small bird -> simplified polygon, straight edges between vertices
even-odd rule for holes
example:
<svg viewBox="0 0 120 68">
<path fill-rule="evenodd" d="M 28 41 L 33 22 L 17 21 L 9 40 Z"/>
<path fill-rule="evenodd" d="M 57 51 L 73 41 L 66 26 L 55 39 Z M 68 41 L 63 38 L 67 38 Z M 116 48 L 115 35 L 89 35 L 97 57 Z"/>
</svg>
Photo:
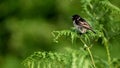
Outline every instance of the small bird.
<svg viewBox="0 0 120 68">
<path fill-rule="evenodd" d="M 96 32 L 94 31 L 93 31 L 92 27 L 85 21 L 86 20 L 82 18 L 78 15 L 73 15 L 72 18 L 74 27 L 81 33 L 79 34 L 83 34 L 87 32 L 87 30 L 91 30 L 94 34 Z"/>
</svg>

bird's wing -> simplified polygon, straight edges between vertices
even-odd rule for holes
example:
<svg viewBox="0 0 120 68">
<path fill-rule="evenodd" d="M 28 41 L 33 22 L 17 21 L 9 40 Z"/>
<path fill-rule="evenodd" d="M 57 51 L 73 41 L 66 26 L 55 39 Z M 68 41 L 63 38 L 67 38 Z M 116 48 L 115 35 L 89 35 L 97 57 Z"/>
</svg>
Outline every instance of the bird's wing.
<svg viewBox="0 0 120 68">
<path fill-rule="evenodd" d="M 91 29 L 90 25 L 86 22 L 81 22 L 81 24 L 84 28 Z"/>
</svg>

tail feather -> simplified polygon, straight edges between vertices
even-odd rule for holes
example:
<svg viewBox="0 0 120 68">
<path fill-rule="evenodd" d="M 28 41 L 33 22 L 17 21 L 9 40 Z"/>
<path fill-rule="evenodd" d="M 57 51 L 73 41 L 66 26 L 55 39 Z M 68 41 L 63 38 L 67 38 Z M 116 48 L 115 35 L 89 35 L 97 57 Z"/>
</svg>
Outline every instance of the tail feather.
<svg viewBox="0 0 120 68">
<path fill-rule="evenodd" d="M 95 31 L 91 29 L 92 32 L 96 34 L 96 32 Z"/>
</svg>

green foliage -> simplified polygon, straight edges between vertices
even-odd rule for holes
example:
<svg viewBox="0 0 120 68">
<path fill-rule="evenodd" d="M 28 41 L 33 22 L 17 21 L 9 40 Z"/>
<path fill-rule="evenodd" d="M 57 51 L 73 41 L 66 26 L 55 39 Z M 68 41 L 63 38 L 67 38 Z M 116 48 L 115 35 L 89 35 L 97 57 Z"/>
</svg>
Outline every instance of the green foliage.
<svg viewBox="0 0 120 68">
<path fill-rule="evenodd" d="M 52 33 L 55 38 L 54 41 L 58 43 L 57 39 L 62 36 L 67 36 L 71 38 L 72 43 L 76 40 L 74 39 L 78 39 L 76 38 L 80 39 L 80 40 L 83 44 L 84 46 L 87 50 L 90 55 L 90 57 L 92 61 L 93 67 L 95 67 L 96 68 L 92 54 L 89 47 L 93 47 L 92 46 L 94 42 L 98 42 L 98 39 L 102 39 L 102 42 L 100 42 L 104 45 L 105 45 L 106 48 L 108 48 L 108 44 L 106 43 L 108 43 L 106 38 L 105 37 L 103 32 L 97 31 L 96 32 L 98 33 L 95 34 L 91 32 L 88 32 L 88 34 L 84 34 L 80 36 L 80 35 L 76 33 L 78 32 L 73 32 L 77 30 L 72 29 L 74 30 L 69 31 L 71 30 L 56 31 L 53 31 Z M 108 58 L 109 62 L 111 62 L 111 60 L 110 55 L 108 55 L 109 60 Z M 105 49 L 107 50 L 107 54 L 109 54 L 109 49 Z M 103 65 L 103 67 L 104 67 L 104 66 Z"/>
<path fill-rule="evenodd" d="M 93 47 L 92 46 L 94 42 L 98 42 L 98 41 L 101 37 L 102 41 L 101 43 L 104 45 L 106 45 L 106 47 L 108 46 L 107 41 L 107 40 L 104 35 L 104 33 L 96 30 L 97 33 L 95 34 L 91 32 L 89 32 L 86 34 L 84 34 L 80 36 L 74 28 L 73 28 L 70 30 L 54 31 L 53 30 L 52 34 L 54 38 L 54 42 L 58 43 L 58 39 L 63 36 L 68 37 L 72 38 L 71 39 L 72 44 L 73 43 L 77 40 L 75 39 L 80 39 L 80 40 L 83 44 L 86 50 L 83 50 L 83 48 L 79 50 L 72 50 L 74 49 L 68 50 L 67 54 L 65 51 L 65 53 L 61 53 L 47 52 L 37 52 L 32 55 L 29 57 L 24 61 L 24 66 L 25 64 L 26 68 L 31 67 L 35 68 L 37 66 L 38 68 L 42 67 L 46 68 L 51 67 L 49 68 L 54 68 L 58 67 L 63 68 L 71 68 L 69 67 L 74 68 L 91 68 L 95 66 L 93 65 L 92 65 L 95 61 L 95 63 L 97 66 L 98 67 L 107 67 L 105 68 L 109 67 L 109 63 L 108 65 L 107 61 L 100 59 L 102 58 L 96 57 L 94 58 L 96 59 L 94 62 L 92 54 L 89 47 Z M 108 55 L 108 58 L 110 58 L 110 55 Z M 109 48 L 108 51 L 107 53 L 109 53 Z M 87 55 L 91 54 L 90 55 L 90 56 Z M 87 52 L 88 50 L 88 54 Z"/>
<path fill-rule="evenodd" d="M 74 32 L 69 31 L 71 30 L 64 30 L 62 31 L 53 31 L 52 34 L 54 38 L 55 36 L 54 41 L 54 42 L 58 43 L 59 36 L 60 37 L 64 35 L 65 36 L 70 36 L 70 37 L 72 41 L 73 44 L 73 41 L 79 36 Z M 56 35 L 57 35 L 57 36 L 56 37 Z"/>
<path fill-rule="evenodd" d="M 82 68 L 93 67 L 93 63 L 99 68 L 120 68 L 120 41 L 119 43 L 120 37 L 120 0 L 43 0 L 0 0 L 0 68 L 23 68 L 21 64 L 20 64 L 23 59 L 27 56 L 34 52 L 39 51 L 42 52 L 39 54 L 45 53 L 45 57 L 41 57 L 41 60 L 37 59 L 36 57 L 40 58 L 39 57 L 39 55 L 35 57 L 36 53 L 33 58 L 32 56 L 31 59 L 25 60 L 25 64 L 26 68 L 30 68 L 34 66 L 34 68 L 36 68 L 40 66 L 47 67 L 50 63 L 52 68 L 54 66 L 52 65 L 57 65 L 61 67 L 64 65 L 69 68 L 77 67 Z M 74 14 L 78 14 L 82 17 L 86 19 L 87 21 L 93 28 L 97 34 L 93 34 L 92 32 L 88 31 L 88 33 L 81 36 L 78 35 L 76 30 L 74 28 L 70 29 L 69 28 L 74 25 L 72 23 L 71 16 Z M 48 53 L 55 54 L 60 57 L 60 59 L 64 60 L 64 62 L 55 59 L 50 60 L 52 56 Z M 54 41 L 58 43 L 55 43 L 52 40 L 54 35 Z M 51 34 L 52 31 L 53 37 Z M 42 62 L 41 61 L 46 61 L 44 62 L 46 63 Z M 80 55 L 81 57 L 77 56 Z M 48 52 L 51 51 L 53 52 Z"/>
<path fill-rule="evenodd" d="M 25 60 L 23 63 L 24 64 L 26 68 L 88 68 L 92 65 L 91 64 L 89 60 L 88 58 L 87 60 L 88 55 L 87 54 L 84 50 L 80 49 L 81 50 L 70 50 L 70 52 L 68 53 L 63 53 L 49 52 L 36 52 Z"/>
<path fill-rule="evenodd" d="M 29 57 L 24 61 L 24 66 L 25 64 L 26 68 L 61 68 L 118 68 L 120 67 L 119 63 L 119 58 L 116 59 L 118 60 L 112 58 L 111 55 L 109 47 L 110 45 L 110 40 L 114 38 L 112 37 L 119 35 L 120 33 L 120 31 L 119 26 L 118 26 L 120 21 L 118 17 L 120 17 L 120 9 L 112 4 L 107 0 L 101 0 L 103 1 L 95 0 L 82 0 L 80 1 L 81 5 L 81 9 L 83 13 L 87 15 L 86 19 L 87 19 L 89 24 L 94 27 L 92 28 L 95 29 L 96 33 L 96 34 L 93 33 L 89 31 L 88 32 L 87 34 L 84 34 L 80 36 L 74 28 L 70 30 L 53 31 L 52 34 L 54 38 L 54 42 L 58 43 L 58 40 L 63 36 L 68 38 L 69 37 L 71 38 L 71 42 L 73 43 L 77 41 L 75 40 L 79 40 L 80 42 L 79 41 L 80 45 L 82 43 L 84 47 L 84 48 L 80 48 L 79 50 L 75 49 L 77 50 L 71 49 L 67 51 L 69 52 L 63 53 L 45 52 L 37 52 L 33 54 L 33 55 Z M 100 44 L 98 45 L 104 45 L 106 51 L 107 61 L 93 54 L 92 54 L 91 50 L 92 46 L 96 45 Z M 114 23 L 116 23 L 116 27 L 110 27 L 114 25 Z M 85 48 L 85 50 L 83 49 Z M 117 32 L 119 33 L 116 33 Z"/>
</svg>

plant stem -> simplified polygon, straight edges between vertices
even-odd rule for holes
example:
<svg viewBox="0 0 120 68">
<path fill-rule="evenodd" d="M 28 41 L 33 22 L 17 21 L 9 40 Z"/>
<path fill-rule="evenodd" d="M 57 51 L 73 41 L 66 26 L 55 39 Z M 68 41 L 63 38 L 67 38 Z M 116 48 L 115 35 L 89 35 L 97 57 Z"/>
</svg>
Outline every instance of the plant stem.
<svg viewBox="0 0 120 68">
<path fill-rule="evenodd" d="M 104 45 L 106 49 L 108 59 L 109 67 L 110 68 L 111 68 L 111 60 L 109 48 L 108 44 L 108 40 L 105 38 L 104 37 L 104 42 L 105 40 Z"/>
<path fill-rule="evenodd" d="M 91 52 L 89 46 L 88 48 L 88 44 L 87 46 L 86 44 L 80 37 L 80 39 L 84 45 L 88 52 L 90 56 L 92 64 L 93 64 L 94 68 L 96 68 L 95 62 L 94 61 L 93 56 Z"/>
<path fill-rule="evenodd" d="M 87 47 L 87 50 L 90 55 L 92 63 L 94 67 L 95 68 L 96 68 L 95 62 L 94 61 L 93 56 L 91 52 L 89 47 Z"/>
</svg>

